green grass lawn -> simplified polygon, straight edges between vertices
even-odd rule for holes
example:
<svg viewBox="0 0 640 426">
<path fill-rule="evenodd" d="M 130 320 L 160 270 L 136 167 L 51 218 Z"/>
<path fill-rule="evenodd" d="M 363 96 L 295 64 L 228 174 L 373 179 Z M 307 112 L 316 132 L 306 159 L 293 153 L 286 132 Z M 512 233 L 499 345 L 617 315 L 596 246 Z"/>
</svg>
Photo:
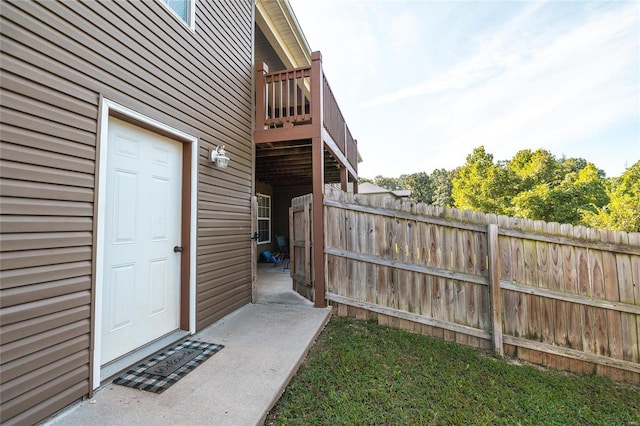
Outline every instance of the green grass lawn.
<svg viewBox="0 0 640 426">
<path fill-rule="evenodd" d="M 349 424 L 375 424 L 458 425 L 462 424 L 611 425 L 640 425 L 640 387 L 618 383 L 597 376 L 572 374 L 528 366 L 513 365 L 488 353 L 435 339 L 353 319 L 333 318 L 311 350 L 308 357 L 267 419 L 267 424 L 324 425 Z"/>
</svg>

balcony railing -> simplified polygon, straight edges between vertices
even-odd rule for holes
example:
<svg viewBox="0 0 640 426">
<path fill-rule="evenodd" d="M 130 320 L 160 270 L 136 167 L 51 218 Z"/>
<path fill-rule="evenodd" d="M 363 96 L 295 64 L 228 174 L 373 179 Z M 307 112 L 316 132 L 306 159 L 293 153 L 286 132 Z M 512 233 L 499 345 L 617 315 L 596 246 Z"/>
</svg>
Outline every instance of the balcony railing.
<svg viewBox="0 0 640 426">
<path fill-rule="evenodd" d="M 270 128 L 281 127 L 287 124 L 307 124 L 311 123 L 310 109 L 310 89 L 311 67 L 307 67 L 297 69 L 266 74 L 264 76 L 264 91 L 265 105 L 264 128 Z"/>
<path fill-rule="evenodd" d="M 353 138 L 328 82 L 323 74 L 320 56 L 314 52 L 312 66 L 269 73 L 264 63 L 258 71 L 256 82 L 256 141 L 270 141 L 269 132 L 279 140 L 286 138 L 286 129 L 290 129 L 291 139 L 311 138 L 318 129 L 319 123 L 354 170 L 357 170 L 357 141 Z"/>
<path fill-rule="evenodd" d="M 323 126 L 330 135 L 347 158 L 350 164 L 357 165 L 357 142 L 353 137 L 348 127 L 326 78 L 323 78 Z"/>
</svg>

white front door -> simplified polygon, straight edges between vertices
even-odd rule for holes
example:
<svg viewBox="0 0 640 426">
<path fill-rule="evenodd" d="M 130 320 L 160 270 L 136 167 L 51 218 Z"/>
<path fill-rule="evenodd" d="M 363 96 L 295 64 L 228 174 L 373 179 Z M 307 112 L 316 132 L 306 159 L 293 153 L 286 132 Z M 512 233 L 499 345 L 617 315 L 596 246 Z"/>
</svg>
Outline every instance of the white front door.
<svg viewBox="0 0 640 426">
<path fill-rule="evenodd" d="M 179 328 L 180 300 L 180 252 L 174 252 L 174 246 L 181 246 L 181 212 L 182 144 L 173 140 L 115 118 L 109 118 L 108 129 L 106 199 L 104 253 L 104 277 L 101 364 L 107 363 L 166 334 Z"/>
</svg>

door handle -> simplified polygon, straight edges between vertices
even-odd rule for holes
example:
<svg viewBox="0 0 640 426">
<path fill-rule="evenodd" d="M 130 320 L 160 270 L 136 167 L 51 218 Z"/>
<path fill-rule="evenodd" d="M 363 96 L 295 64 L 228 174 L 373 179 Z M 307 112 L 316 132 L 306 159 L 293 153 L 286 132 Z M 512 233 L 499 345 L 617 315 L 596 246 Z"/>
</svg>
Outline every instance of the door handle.
<svg viewBox="0 0 640 426">
<path fill-rule="evenodd" d="M 175 246 L 173 249 L 174 253 L 178 253 L 183 251 L 183 247 L 181 246 Z"/>
<path fill-rule="evenodd" d="M 253 240 L 258 241 L 259 239 L 259 233 L 257 232 L 255 232 L 251 238 L 251 240 Z"/>
</svg>

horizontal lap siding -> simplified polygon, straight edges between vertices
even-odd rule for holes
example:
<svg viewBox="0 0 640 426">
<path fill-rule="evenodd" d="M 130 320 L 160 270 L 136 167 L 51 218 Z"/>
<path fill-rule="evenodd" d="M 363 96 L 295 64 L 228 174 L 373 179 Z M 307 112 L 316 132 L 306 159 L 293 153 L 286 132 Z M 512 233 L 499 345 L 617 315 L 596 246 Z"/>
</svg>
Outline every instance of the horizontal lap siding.
<svg viewBox="0 0 640 426">
<path fill-rule="evenodd" d="M 250 212 L 253 148 L 251 139 L 252 3 L 248 0 L 221 2 L 197 1 L 195 34 L 186 29 L 158 2 L 44 2 L 3 1 L 1 25 L 2 74 L 0 144 L 1 213 L 0 278 L 0 398 L 1 423 L 35 423 L 90 392 L 94 267 L 96 171 L 99 100 L 102 96 L 199 138 L 198 167 L 197 328 L 201 328 L 250 301 Z M 232 163 L 223 171 L 213 168 L 207 160 L 210 147 L 224 144 Z"/>
<path fill-rule="evenodd" d="M 249 240 L 251 229 L 252 165 L 254 148 L 251 139 L 251 118 L 247 113 L 252 111 L 251 77 L 252 61 L 252 42 L 251 1 L 239 2 L 206 2 L 206 7 L 201 3 L 203 17 L 199 29 L 216 36 L 211 38 L 211 45 L 220 54 L 217 59 L 220 63 L 213 73 L 214 78 L 222 85 L 244 85 L 247 91 L 241 104 L 234 100 L 232 92 L 225 93 L 220 106 L 224 112 L 234 117 L 241 117 L 245 125 L 245 143 L 236 147 L 230 146 L 226 139 L 216 140 L 215 144 L 224 144 L 231 161 L 228 169 L 222 172 L 207 165 L 208 151 L 201 146 L 200 168 L 201 172 L 198 223 L 198 279 L 196 317 L 197 328 L 201 329 L 251 301 L 251 256 Z M 239 130 L 230 119 L 221 121 L 219 129 L 231 135 Z M 240 76 L 237 70 L 243 70 Z"/>
</svg>

